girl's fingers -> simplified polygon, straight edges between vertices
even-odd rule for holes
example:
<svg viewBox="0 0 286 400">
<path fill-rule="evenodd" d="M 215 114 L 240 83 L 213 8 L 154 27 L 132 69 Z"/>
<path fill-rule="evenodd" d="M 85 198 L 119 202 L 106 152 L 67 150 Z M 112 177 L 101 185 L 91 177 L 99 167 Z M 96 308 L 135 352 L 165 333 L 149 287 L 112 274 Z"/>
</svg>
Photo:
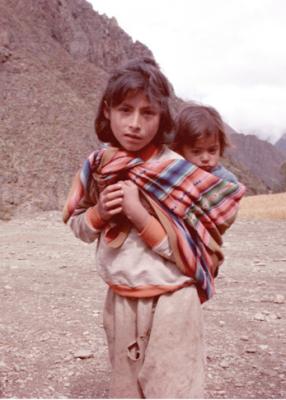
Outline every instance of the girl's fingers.
<svg viewBox="0 0 286 400">
<path fill-rule="evenodd" d="M 111 190 L 110 188 L 103 193 L 104 197 L 106 200 L 107 201 L 112 200 L 116 198 L 124 196 L 123 195 L 123 191 L 121 186 L 117 186 Z"/>
<path fill-rule="evenodd" d="M 117 207 L 117 208 L 110 210 L 109 213 L 111 215 L 115 215 L 121 213 L 123 209 L 122 207 Z"/>
<path fill-rule="evenodd" d="M 122 183 L 124 182 L 120 183 L 122 182 L 117 182 L 117 183 L 107 186 L 105 190 L 103 190 L 107 193 L 111 193 L 113 192 L 122 190 Z"/>
<path fill-rule="evenodd" d="M 122 204 L 123 198 L 121 197 L 110 201 L 106 201 L 105 204 L 106 209 L 111 209 L 115 207 L 120 206 Z"/>
<path fill-rule="evenodd" d="M 113 192 L 111 193 L 105 194 L 104 198 L 106 203 L 107 202 L 108 202 L 118 199 L 120 200 L 123 196 L 123 191 L 121 188 L 120 191 Z"/>
</svg>

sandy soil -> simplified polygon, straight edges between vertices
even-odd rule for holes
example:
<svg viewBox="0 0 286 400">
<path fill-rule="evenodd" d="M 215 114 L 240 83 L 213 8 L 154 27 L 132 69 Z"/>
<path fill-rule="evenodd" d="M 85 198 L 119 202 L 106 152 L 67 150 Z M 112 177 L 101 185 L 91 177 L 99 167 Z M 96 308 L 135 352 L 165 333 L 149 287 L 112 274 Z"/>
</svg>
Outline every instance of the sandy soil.
<svg viewBox="0 0 286 400">
<path fill-rule="evenodd" d="M 106 287 L 97 276 L 94 261 L 94 246 L 85 244 L 75 239 L 72 234 L 61 222 L 59 212 L 37 214 L 33 219 L 23 217 L 7 222 L 0 222 L 1 233 L 0 308 L 0 398 L 108 398 L 109 368 L 106 343 L 102 325 L 102 309 Z M 204 308 L 207 343 L 207 398 L 286 398 L 286 343 L 285 326 L 286 316 L 285 301 L 286 229 L 285 221 L 247 221 L 239 220 L 225 236 L 225 248 L 226 260 L 217 281 L 217 295 Z"/>
</svg>

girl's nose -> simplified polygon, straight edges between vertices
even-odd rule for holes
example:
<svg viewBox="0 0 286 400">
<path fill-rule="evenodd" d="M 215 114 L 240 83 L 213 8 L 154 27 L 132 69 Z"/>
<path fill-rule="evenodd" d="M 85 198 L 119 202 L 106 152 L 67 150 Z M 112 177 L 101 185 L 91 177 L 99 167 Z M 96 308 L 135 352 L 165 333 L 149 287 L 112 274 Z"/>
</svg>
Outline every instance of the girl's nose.
<svg viewBox="0 0 286 400">
<path fill-rule="evenodd" d="M 140 116 L 138 112 L 134 112 L 130 115 L 129 124 L 130 128 L 137 130 L 140 128 Z"/>
</svg>

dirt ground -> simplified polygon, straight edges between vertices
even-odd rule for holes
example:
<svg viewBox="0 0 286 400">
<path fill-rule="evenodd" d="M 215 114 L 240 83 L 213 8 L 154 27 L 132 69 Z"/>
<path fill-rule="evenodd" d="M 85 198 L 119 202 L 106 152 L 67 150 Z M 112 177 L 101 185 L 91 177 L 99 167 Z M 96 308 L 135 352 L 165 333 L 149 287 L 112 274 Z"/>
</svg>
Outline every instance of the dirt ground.
<svg viewBox="0 0 286 400">
<path fill-rule="evenodd" d="M 68 228 L 63 225 L 58 212 L 44 212 L 31 219 L 23 217 L 0 223 L 1 234 L 0 307 L 0 398 L 108 398 L 109 370 L 107 350 L 102 324 L 102 310 L 105 292 L 105 286 L 97 276 L 94 261 L 94 246 L 85 244 L 74 238 Z M 225 248 L 226 260 L 217 279 L 217 295 L 204 306 L 207 349 L 207 385 L 206 398 L 286 398 L 286 339 L 285 330 L 286 312 L 285 305 L 286 221 L 252 221 L 238 220 L 225 237 Z"/>
</svg>

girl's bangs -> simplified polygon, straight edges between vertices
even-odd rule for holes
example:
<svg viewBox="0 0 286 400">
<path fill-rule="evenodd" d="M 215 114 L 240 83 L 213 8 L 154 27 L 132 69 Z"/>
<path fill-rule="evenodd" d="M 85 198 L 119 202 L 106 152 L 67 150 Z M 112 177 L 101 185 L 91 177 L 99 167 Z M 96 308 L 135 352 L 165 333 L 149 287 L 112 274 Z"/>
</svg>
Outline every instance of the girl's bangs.
<svg viewBox="0 0 286 400">
<path fill-rule="evenodd" d="M 129 77 L 129 79 L 123 79 L 120 83 L 120 81 L 116 84 L 111 93 L 110 98 L 110 105 L 114 107 L 117 106 L 125 100 L 127 96 L 132 95 L 137 95 L 140 91 L 144 93 L 151 104 L 161 105 L 162 101 L 161 100 L 161 95 L 157 93 L 157 92 L 150 84 L 150 82 L 143 81 L 141 77 L 134 76 L 136 77 Z"/>
</svg>

